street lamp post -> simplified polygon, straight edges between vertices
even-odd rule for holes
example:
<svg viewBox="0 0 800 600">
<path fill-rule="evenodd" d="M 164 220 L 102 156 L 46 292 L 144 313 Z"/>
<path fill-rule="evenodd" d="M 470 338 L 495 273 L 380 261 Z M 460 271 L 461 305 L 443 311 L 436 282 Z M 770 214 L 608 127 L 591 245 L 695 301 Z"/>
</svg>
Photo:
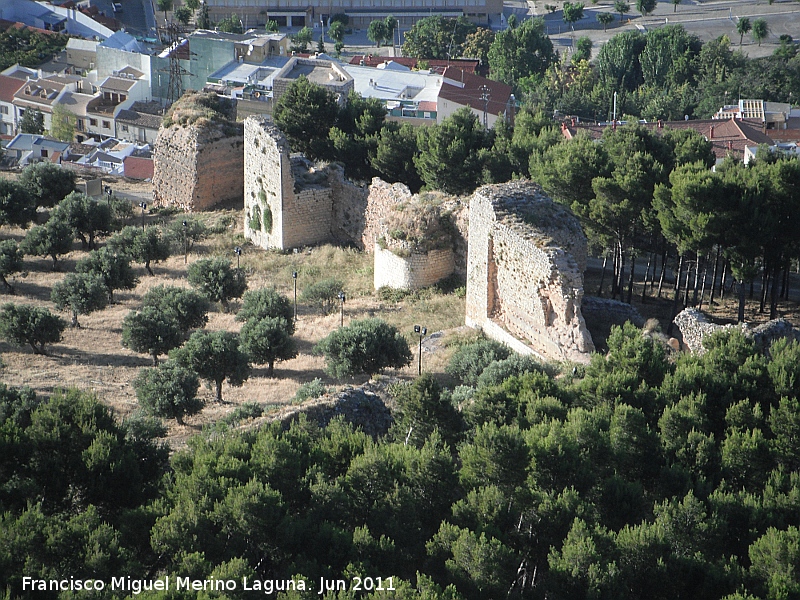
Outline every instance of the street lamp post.
<svg viewBox="0 0 800 600">
<path fill-rule="evenodd" d="M 344 305 L 346 298 L 344 291 L 340 291 L 338 295 L 338 297 L 341 303 L 341 310 L 340 327 L 343 327 L 344 311 Z"/>
<path fill-rule="evenodd" d="M 235 247 L 234 250 L 235 255 L 236 253 L 237 259 L 237 270 L 241 269 L 240 268 L 240 258 L 242 251 L 241 247 Z"/>
<path fill-rule="evenodd" d="M 292 276 L 294 284 L 294 318 L 295 324 L 297 321 L 297 279 L 298 275 L 297 271 L 293 271 Z"/>
<path fill-rule="evenodd" d="M 185 219 L 182 223 L 183 227 L 184 247 L 184 263 L 187 264 L 188 262 L 188 223 Z"/>
<path fill-rule="evenodd" d="M 414 332 L 419 335 L 419 341 L 418 364 L 418 375 L 421 375 L 421 370 L 422 348 L 422 342 L 427 333 L 427 328 L 418 325 L 414 325 Z"/>
<path fill-rule="evenodd" d="M 147 204 L 144 202 L 140 202 L 139 205 L 140 206 L 142 210 L 141 214 L 142 220 L 142 228 L 144 231 L 145 227 L 145 211 L 147 208 Z"/>
<path fill-rule="evenodd" d="M 105 191 L 107 198 L 107 205 L 110 206 L 110 202 L 112 195 L 112 188 L 109 186 L 105 186 Z"/>
</svg>

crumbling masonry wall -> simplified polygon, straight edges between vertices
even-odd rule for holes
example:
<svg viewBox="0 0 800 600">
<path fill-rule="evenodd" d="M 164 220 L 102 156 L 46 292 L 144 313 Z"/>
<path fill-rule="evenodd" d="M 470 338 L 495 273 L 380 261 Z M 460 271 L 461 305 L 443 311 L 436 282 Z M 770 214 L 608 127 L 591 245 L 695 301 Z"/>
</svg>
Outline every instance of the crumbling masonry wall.
<svg viewBox="0 0 800 600">
<path fill-rule="evenodd" d="M 426 253 L 413 252 L 406 256 L 400 256 L 388 249 L 382 249 L 378 243 L 374 248 L 374 288 L 389 287 L 399 289 L 418 289 L 432 285 L 452 274 L 454 270 L 454 253 L 452 249 L 445 249 L 431 250 Z"/>
<path fill-rule="evenodd" d="M 483 329 L 491 337 L 507 343 L 518 352 L 535 353 L 548 359 L 588 362 L 594 346 L 581 313 L 583 278 L 587 257 L 587 243 L 577 219 L 565 208 L 553 202 L 533 182 L 517 181 L 480 187 L 469 200 L 469 242 L 467 268 L 466 324 Z"/>
<path fill-rule="evenodd" d="M 158 206 L 176 206 L 188 211 L 205 210 L 225 201 L 241 199 L 243 192 L 244 152 L 242 125 L 226 121 L 223 115 L 218 115 L 217 120 L 202 118 L 185 122 L 175 121 L 167 127 L 162 126 L 154 143 L 153 162 L 154 171 L 153 176 L 154 204 Z"/>
<path fill-rule="evenodd" d="M 342 169 L 337 164 L 318 168 L 301 156 L 292 156 L 287 142 L 282 133 L 263 118 L 254 116 L 246 118 L 244 128 L 244 155 L 245 236 L 256 244 L 265 248 L 287 249 L 333 241 L 350 241 L 341 237 L 344 224 L 335 216 L 347 211 L 340 204 L 351 203 L 356 206 L 366 201 L 367 190 L 346 181 Z M 356 219 L 357 212 L 351 211 Z"/>
</svg>

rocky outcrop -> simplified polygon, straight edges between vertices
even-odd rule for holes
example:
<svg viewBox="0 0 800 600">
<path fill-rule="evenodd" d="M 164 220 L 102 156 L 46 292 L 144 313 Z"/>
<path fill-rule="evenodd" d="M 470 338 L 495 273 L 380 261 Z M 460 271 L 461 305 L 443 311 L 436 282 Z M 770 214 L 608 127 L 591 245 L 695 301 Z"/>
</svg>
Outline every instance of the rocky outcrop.
<svg viewBox="0 0 800 600">
<path fill-rule="evenodd" d="M 526 180 L 480 187 L 469 200 L 469 239 L 467 277 L 466 324 L 484 329 L 489 336 L 507 343 L 517 351 L 532 352 L 548 359 L 588 362 L 594 346 L 582 315 L 583 277 L 587 259 L 587 241 L 577 220 L 568 209 L 555 203 L 541 191 L 538 185 Z"/>
<path fill-rule="evenodd" d="M 188 211 L 204 210 L 226 201 L 241 199 L 243 194 L 244 168 L 244 146 L 242 125 L 230 120 L 230 114 L 235 115 L 235 103 L 207 97 L 210 95 L 190 92 L 175 103 L 160 129 L 154 145 L 153 158 L 153 197 L 155 206 L 175 206 Z"/>
<path fill-rule="evenodd" d="M 685 347 L 695 353 L 702 354 L 706 351 L 703 345 L 703 340 L 715 332 L 736 329 L 740 330 L 748 337 L 752 338 L 759 349 L 766 351 L 775 340 L 787 337 L 794 339 L 800 339 L 800 334 L 786 319 L 776 319 L 760 325 L 744 324 L 718 324 L 711 322 L 705 314 L 695 308 L 686 308 L 677 315 L 673 322 L 678 327 Z"/>
</svg>

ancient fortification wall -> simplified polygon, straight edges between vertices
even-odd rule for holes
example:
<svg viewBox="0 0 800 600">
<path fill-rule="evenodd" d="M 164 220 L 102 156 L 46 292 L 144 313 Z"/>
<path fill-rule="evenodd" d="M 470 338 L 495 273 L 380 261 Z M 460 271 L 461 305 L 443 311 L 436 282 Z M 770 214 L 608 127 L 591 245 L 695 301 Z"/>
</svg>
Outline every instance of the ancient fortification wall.
<svg viewBox="0 0 800 600">
<path fill-rule="evenodd" d="M 377 243 L 374 248 L 375 257 L 374 264 L 374 285 L 376 289 L 386 286 L 398 289 L 417 289 L 432 285 L 452 274 L 454 269 L 454 253 L 452 249 L 432 250 L 426 253 L 413 252 L 407 256 L 400 256 L 388 249 L 382 249 Z"/>
<path fill-rule="evenodd" d="M 556 204 L 542 193 L 539 187 L 531 182 L 519 181 L 503 184 L 485 186 L 476 191 L 470 199 L 466 313 L 466 324 L 484 329 L 488 335 L 510 344 L 517 351 L 526 350 L 550 359 L 587 362 L 594 347 L 581 313 L 581 302 L 583 295 L 583 278 L 587 257 L 587 241 L 576 218 L 565 208 Z"/>
<path fill-rule="evenodd" d="M 188 94 L 175 104 L 170 125 L 161 127 L 154 145 L 153 160 L 154 165 L 153 184 L 154 205 L 159 206 L 176 206 L 189 211 L 204 210 L 222 202 L 241 198 L 243 193 L 244 153 L 242 126 L 228 120 L 228 113 L 217 113 L 204 107 L 199 108 L 193 103 L 204 95 Z"/>
<path fill-rule="evenodd" d="M 337 165 L 316 166 L 301 156 L 291 156 L 288 144 L 280 131 L 261 117 L 249 117 L 245 120 L 244 143 L 244 155 L 245 236 L 261 247 L 285 249 L 334 241 L 350 242 L 346 231 L 354 228 L 349 220 L 358 221 L 357 205 L 366 203 L 367 190 L 345 180 L 343 170 Z M 350 219 L 343 222 L 337 217 L 346 213 Z"/>
<path fill-rule="evenodd" d="M 711 322 L 703 312 L 693 308 L 686 308 L 677 315 L 673 321 L 679 329 L 685 348 L 695 353 L 702 354 L 706 351 L 703 345 L 703 340 L 715 332 L 735 329 L 739 329 L 748 337 L 752 338 L 760 349 L 767 350 L 775 340 L 785 337 L 792 339 L 800 339 L 800 332 L 794 329 L 791 323 L 782 318 L 776 319 L 760 325 L 754 325 L 746 323 L 721 325 Z"/>
</svg>

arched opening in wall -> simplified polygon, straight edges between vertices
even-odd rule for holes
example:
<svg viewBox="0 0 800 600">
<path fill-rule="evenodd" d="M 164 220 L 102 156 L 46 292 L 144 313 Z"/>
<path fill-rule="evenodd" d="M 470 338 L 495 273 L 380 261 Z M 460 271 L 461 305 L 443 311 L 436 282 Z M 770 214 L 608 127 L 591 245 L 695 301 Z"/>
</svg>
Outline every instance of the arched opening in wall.
<svg viewBox="0 0 800 600">
<path fill-rule="evenodd" d="M 498 266 L 496 260 L 494 249 L 494 242 L 492 237 L 489 237 L 488 244 L 487 269 L 487 317 L 494 319 L 498 318 L 502 312 L 502 306 L 499 294 L 498 275 Z"/>
</svg>

